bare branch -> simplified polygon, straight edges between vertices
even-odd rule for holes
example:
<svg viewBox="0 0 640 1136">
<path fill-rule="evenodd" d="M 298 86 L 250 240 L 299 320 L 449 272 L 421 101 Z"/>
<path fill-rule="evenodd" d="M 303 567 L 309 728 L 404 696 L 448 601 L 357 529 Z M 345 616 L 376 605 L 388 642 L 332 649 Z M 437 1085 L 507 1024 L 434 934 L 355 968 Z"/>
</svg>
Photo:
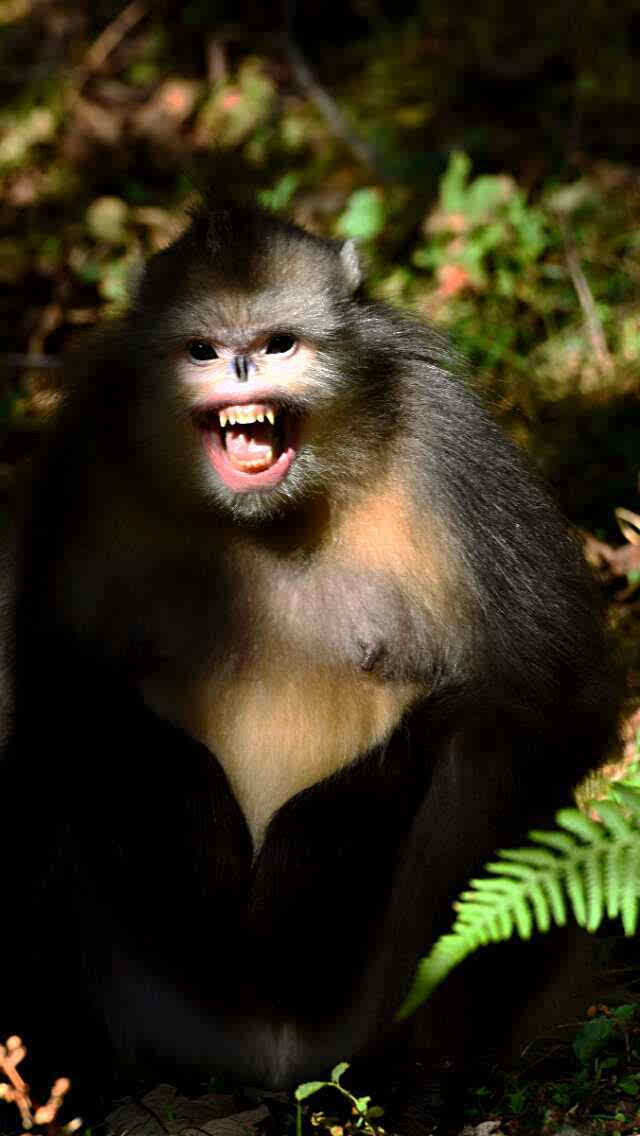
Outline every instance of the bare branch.
<svg viewBox="0 0 640 1136">
<path fill-rule="evenodd" d="M 601 374 L 609 377 L 613 373 L 614 365 L 606 341 L 603 329 L 597 313 L 594 298 L 583 270 L 575 243 L 565 226 L 566 256 L 567 266 L 584 316 L 587 333 L 590 339 L 596 361 Z"/>
<path fill-rule="evenodd" d="M 141 0 L 132 0 L 101 32 L 88 49 L 83 60 L 72 74 L 70 98 L 72 102 L 78 95 L 89 78 L 102 67 L 108 57 L 136 24 L 140 22 L 148 12 L 149 5 Z"/>
<path fill-rule="evenodd" d="M 360 163 L 365 166 L 382 182 L 389 181 L 389 175 L 381 166 L 374 149 L 366 143 L 348 124 L 338 105 L 331 95 L 320 85 L 301 50 L 289 36 L 280 36 L 277 40 L 287 59 L 294 77 L 298 85 L 323 117 L 334 135 L 342 139 Z"/>
</svg>

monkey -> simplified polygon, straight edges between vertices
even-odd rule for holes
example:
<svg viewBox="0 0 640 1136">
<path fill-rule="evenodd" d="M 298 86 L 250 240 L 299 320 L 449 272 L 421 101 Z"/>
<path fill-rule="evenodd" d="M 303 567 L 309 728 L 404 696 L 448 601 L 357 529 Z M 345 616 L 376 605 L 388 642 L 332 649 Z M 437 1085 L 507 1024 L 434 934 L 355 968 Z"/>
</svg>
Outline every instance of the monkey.
<svg viewBox="0 0 640 1136">
<path fill-rule="evenodd" d="M 420 958 L 448 925 L 455 896 L 496 849 L 522 839 L 530 827 L 549 824 L 577 781 L 599 761 L 614 729 L 616 698 L 594 600 L 576 541 L 535 477 L 468 385 L 446 340 L 416 320 L 368 297 L 354 244 L 318 237 L 257 207 L 213 198 L 196 210 L 185 233 L 149 260 L 126 314 L 101 331 L 71 360 L 65 402 L 36 462 L 5 569 L 2 764 L 10 924 L 1 949 L 6 984 L 2 1029 L 44 1039 L 62 1072 L 111 1067 L 121 1075 L 221 1070 L 252 1083 L 286 1087 L 335 1063 L 394 1043 L 394 1018 Z M 452 1040 L 477 1038 L 484 977 L 424 1006 L 405 1028 L 414 1052 L 437 1053 Z M 492 1014 L 506 1031 L 514 1006 L 494 989 Z"/>
</svg>

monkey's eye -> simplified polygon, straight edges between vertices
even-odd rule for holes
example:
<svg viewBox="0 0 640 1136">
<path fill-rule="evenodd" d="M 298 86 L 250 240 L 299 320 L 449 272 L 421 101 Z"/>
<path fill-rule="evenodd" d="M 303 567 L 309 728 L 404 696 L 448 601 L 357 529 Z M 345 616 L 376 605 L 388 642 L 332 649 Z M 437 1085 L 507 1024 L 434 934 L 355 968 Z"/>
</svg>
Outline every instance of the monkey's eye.
<svg viewBox="0 0 640 1136">
<path fill-rule="evenodd" d="M 295 346 L 297 341 L 294 336 L 285 333 L 275 335 L 270 338 L 266 346 L 266 353 L 272 354 L 279 353 L 288 353 Z"/>
<path fill-rule="evenodd" d="M 196 340 L 191 342 L 188 347 L 188 353 L 193 360 L 200 362 L 216 359 L 218 356 L 216 350 L 209 342 Z"/>
</svg>

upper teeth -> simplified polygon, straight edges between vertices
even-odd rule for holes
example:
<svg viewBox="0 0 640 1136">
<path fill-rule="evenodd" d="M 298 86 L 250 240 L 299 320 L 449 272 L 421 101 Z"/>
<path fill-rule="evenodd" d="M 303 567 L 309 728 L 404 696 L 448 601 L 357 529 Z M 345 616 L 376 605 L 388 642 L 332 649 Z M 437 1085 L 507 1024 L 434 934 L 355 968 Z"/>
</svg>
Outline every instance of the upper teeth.
<svg viewBox="0 0 640 1136">
<path fill-rule="evenodd" d="M 218 411 L 220 426 L 224 427 L 228 424 L 232 425 L 239 424 L 249 424 L 257 421 L 262 423 L 266 418 L 273 426 L 275 422 L 275 410 L 263 406 L 251 405 L 242 406 L 242 405 L 228 407 L 224 410 Z"/>
</svg>

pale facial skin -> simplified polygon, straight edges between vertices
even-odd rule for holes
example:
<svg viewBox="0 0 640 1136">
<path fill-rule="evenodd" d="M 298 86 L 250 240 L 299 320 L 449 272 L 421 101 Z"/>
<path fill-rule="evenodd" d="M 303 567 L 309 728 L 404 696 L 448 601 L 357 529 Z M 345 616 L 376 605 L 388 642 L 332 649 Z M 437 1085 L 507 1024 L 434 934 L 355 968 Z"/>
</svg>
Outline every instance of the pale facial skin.
<svg viewBox="0 0 640 1136">
<path fill-rule="evenodd" d="M 296 456 L 299 431 L 297 423 L 284 413 L 280 404 L 283 396 L 294 396 L 306 387 L 305 375 L 315 355 L 314 349 L 289 332 L 264 332 L 244 338 L 238 336 L 233 340 L 199 339 L 189 342 L 179 364 L 179 376 L 186 389 L 194 423 L 201 433 L 205 452 L 215 472 L 228 488 L 237 493 L 272 488 L 285 478 Z"/>
</svg>

